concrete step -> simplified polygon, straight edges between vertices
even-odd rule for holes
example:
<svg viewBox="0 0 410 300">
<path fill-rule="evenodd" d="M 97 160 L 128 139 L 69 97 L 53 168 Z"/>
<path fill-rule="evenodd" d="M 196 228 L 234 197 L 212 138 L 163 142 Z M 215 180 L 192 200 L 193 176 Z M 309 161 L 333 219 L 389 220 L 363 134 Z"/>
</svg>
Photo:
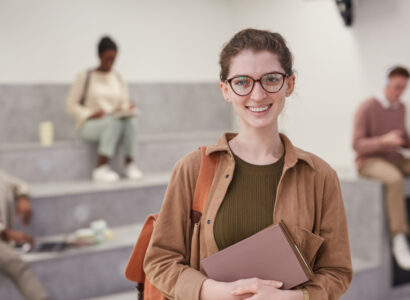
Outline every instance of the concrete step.
<svg viewBox="0 0 410 300">
<path fill-rule="evenodd" d="M 87 300 L 137 300 L 137 292 L 135 288 L 134 289 L 130 291 L 113 294 L 103 296 L 99 297 L 86 299 Z"/>
<path fill-rule="evenodd" d="M 163 173 L 147 173 L 142 179 L 137 181 L 123 180 L 117 183 L 109 184 L 97 183 L 88 181 L 46 184 L 32 184 L 32 202 L 34 214 L 30 225 L 26 229 L 19 221 L 16 227 L 36 237 L 71 232 L 84 227 L 88 227 L 90 222 L 100 219 L 105 219 L 109 226 L 120 226 L 137 222 L 143 222 L 148 214 L 158 212 L 160 208 L 170 175 L 170 171 Z"/>
<path fill-rule="evenodd" d="M 220 91 L 218 82 L 198 83 L 151 83 L 129 84 L 130 97 L 142 111 L 139 121 L 139 135 L 179 132 L 192 132 L 213 130 L 217 131 L 232 127 L 231 106 L 224 101 Z M 68 115 L 65 109 L 65 101 L 70 84 L 52 84 L 48 85 L 40 84 L 31 85 L 27 84 L 1 84 L 0 89 L 0 140 L 2 144 L 9 143 L 38 142 L 38 126 L 41 121 L 50 121 L 54 124 L 55 138 L 58 141 L 72 140 L 76 138 L 75 128 L 73 119 Z"/>
<path fill-rule="evenodd" d="M 70 181 L 86 180 L 91 178 L 91 174 L 96 162 L 97 153 L 95 144 L 88 144 L 77 141 L 68 141 L 64 142 L 59 142 L 49 147 L 43 147 L 38 144 L 27 143 L 23 144 L 9 144 L 0 146 L 0 167 L 8 173 L 31 183 L 36 183 Z M 220 136 L 222 132 L 209 131 L 207 132 L 202 132 L 163 134 L 141 136 L 139 144 L 139 149 L 137 157 L 137 162 L 140 168 L 145 172 L 153 172 L 170 171 L 175 163 L 177 161 L 186 154 L 196 149 L 201 145 L 214 144 Z M 123 164 L 121 160 L 121 150 L 113 164 L 114 168 L 121 174 L 123 171 Z"/>
<path fill-rule="evenodd" d="M 124 276 L 124 272 L 127 261 L 141 229 L 141 223 L 121 227 L 113 228 L 114 235 L 113 238 L 101 244 L 73 249 L 68 249 L 62 252 L 44 253 L 30 253 L 22 255 L 23 260 L 27 262 L 41 281 L 50 295 L 50 299 L 57 300 L 68 300 L 83 299 L 118 293 L 126 291 L 131 291 L 136 286 L 131 282 L 127 281 Z M 8 279 L 1 275 L 0 278 L 0 299 L 15 300 L 22 300 L 22 298 Z M 51 236 L 41 239 L 44 241 L 62 239 L 64 236 Z"/>
<path fill-rule="evenodd" d="M 358 177 L 354 169 L 347 170 L 338 168 L 338 173 L 341 185 L 349 230 L 349 235 L 354 273 L 353 281 L 349 290 L 341 299 L 346 300 L 369 299 L 384 300 L 388 299 L 397 300 L 410 299 L 410 284 L 406 284 L 399 287 L 392 287 L 390 238 L 388 230 L 384 200 L 384 192 L 383 185 L 379 182 Z M 406 178 L 406 195 L 410 189 L 410 180 Z"/>
</svg>

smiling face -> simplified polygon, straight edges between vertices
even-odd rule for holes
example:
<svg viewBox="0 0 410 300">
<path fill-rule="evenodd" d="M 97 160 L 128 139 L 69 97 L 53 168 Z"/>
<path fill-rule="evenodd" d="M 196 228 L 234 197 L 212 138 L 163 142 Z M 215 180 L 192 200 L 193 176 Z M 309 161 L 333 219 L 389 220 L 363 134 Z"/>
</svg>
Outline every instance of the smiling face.
<svg viewBox="0 0 410 300">
<path fill-rule="evenodd" d="M 294 74 L 286 77 L 282 87 L 277 93 L 270 93 L 263 89 L 260 82 L 255 82 L 253 89 L 247 96 L 238 96 L 232 89 L 228 82 L 221 82 L 220 86 L 225 99 L 232 104 L 235 111 L 240 119 L 241 127 L 254 128 L 264 128 L 277 126 L 277 120 L 279 115 L 283 109 L 286 97 L 290 96 L 294 88 L 295 79 Z M 257 80 L 261 78 L 264 74 L 275 72 L 282 73 L 286 73 L 280 63 L 277 55 L 265 50 L 256 52 L 251 50 L 242 50 L 239 54 L 232 58 L 229 69 L 228 79 L 232 78 L 239 75 L 245 75 Z"/>
</svg>

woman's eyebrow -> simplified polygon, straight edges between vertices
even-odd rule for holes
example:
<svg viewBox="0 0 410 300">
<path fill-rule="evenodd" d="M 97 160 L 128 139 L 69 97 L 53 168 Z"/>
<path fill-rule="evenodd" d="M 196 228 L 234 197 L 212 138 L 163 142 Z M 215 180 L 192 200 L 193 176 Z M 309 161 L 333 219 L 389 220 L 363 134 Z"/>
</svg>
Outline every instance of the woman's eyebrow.
<svg viewBox="0 0 410 300">
<path fill-rule="evenodd" d="M 285 73 L 285 72 L 278 70 L 274 70 L 267 72 L 262 74 L 262 75 L 259 76 L 259 78 L 267 74 L 274 73 Z M 235 74 L 237 75 L 233 75 L 230 77 L 228 78 L 233 78 L 243 76 L 249 77 L 255 79 L 257 79 L 251 76 L 252 75 L 242 74 Z"/>
</svg>

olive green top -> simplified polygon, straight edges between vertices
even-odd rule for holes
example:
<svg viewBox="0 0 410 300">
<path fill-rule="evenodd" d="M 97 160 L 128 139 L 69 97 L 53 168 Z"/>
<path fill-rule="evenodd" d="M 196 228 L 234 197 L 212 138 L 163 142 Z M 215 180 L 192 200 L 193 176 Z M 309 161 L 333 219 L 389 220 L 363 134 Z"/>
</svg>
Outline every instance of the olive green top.
<svg viewBox="0 0 410 300">
<path fill-rule="evenodd" d="M 234 155 L 235 161 L 235 168 L 233 177 L 224 199 L 218 211 L 214 225 L 214 235 L 219 251 L 248 237 L 273 224 L 273 212 L 277 188 L 282 173 L 284 162 L 284 155 L 277 162 L 267 165 L 254 165 L 247 162 Z"/>
</svg>

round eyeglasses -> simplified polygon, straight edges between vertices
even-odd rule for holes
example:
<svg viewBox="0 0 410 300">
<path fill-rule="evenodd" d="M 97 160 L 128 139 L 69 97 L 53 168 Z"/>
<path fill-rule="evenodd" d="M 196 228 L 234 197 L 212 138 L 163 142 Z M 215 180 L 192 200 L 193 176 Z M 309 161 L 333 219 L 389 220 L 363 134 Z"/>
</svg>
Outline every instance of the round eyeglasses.
<svg viewBox="0 0 410 300">
<path fill-rule="evenodd" d="M 252 91 L 254 87 L 256 82 L 259 82 L 264 90 L 269 93 L 276 93 L 280 91 L 284 84 L 285 80 L 288 75 L 283 73 L 277 72 L 265 73 L 261 78 L 257 80 L 247 75 L 239 75 L 226 80 L 229 84 L 232 89 L 236 94 L 240 96 L 244 96 L 249 95 Z"/>
</svg>

